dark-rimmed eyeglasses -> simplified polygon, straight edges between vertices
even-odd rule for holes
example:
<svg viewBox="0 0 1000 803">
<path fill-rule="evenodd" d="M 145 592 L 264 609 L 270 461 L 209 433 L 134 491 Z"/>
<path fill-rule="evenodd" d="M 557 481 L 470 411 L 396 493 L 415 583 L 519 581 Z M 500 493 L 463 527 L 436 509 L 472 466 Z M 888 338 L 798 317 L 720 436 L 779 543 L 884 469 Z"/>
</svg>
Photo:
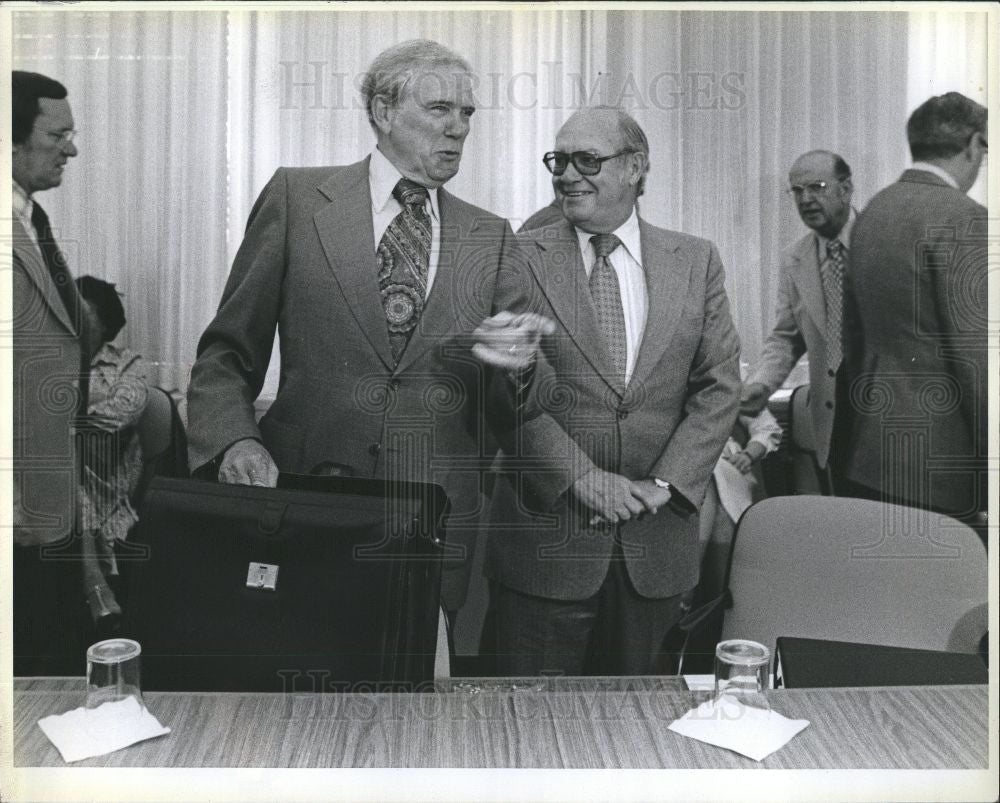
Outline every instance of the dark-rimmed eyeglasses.
<svg viewBox="0 0 1000 803">
<path fill-rule="evenodd" d="M 607 156 L 598 156 L 590 152 L 580 151 L 569 153 L 554 151 L 546 153 L 542 160 L 549 172 L 555 176 L 562 176 L 571 161 L 579 174 L 589 176 L 598 174 L 604 162 L 632 152 L 626 149 Z"/>
</svg>

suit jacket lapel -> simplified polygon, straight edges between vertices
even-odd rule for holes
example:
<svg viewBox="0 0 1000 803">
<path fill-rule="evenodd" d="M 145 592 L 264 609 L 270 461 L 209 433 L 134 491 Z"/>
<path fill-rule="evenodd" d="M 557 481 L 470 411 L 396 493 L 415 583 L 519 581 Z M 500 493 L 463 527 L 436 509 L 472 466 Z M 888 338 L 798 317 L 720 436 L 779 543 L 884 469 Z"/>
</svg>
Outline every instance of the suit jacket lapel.
<svg viewBox="0 0 1000 803">
<path fill-rule="evenodd" d="M 376 267 L 376 247 L 373 237 L 373 222 L 368 175 L 368 159 L 338 171 L 316 188 L 331 202 L 313 215 L 318 235 L 331 269 L 349 304 L 350 310 L 363 333 L 387 368 L 392 368 L 392 360 L 385 315 L 382 307 Z"/>
<path fill-rule="evenodd" d="M 793 273 L 807 313 L 812 318 L 820 333 L 826 333 L 826 317 L 825 300 L 818 258 L 816 236 L 811 235 L 803 239 L 798 249 L 794 251 L 791 257 L 795 264 L 792 265 Z"/>
<path fill-rule="evenodd" d="M 456 202 L 455 198 L 442 188 L 437 191 L 440 219 L 440 238 L 437 267 L 433 283 L 422 314 L 400 359 L 397 371 L 404 370 L 435 343 L 453 331 L 461 308 L 459 272 L 463 269 L 459 262 L 461 246 L 475 241 L 474 232 L 478 225 L 474 215 L 470 215 L 466 207 Z"/>
<path fill-rule="evenodd" d="M 28 277 L 37 287 L 43 299 L 56 319 L 73 335 L 80 334 L 58 292 L 38 248 L 34 244 L 18 218 L 13 215 L 12 224 L 13 247 Z"/>
<path fill-rule="evenodd" d="M 640 219 L 640 239 L 643 265 L 647 287 L 647 320 L 630 385 L 639 387 L 660 360 L 667 349 L 680 319 L 688 292 L 691 267 L 689 262 L 677 253 L 679 243 L 666 232 L 655 228 Z"/>
<path fill-rule="evenodd" d="M 541 229 L 531 234 L 537 250 L 530 262 L 538 281 L 554 312 L 571 338 L 602 379 L 620 396 L 624 390 L 614 377 L 613 366 L 599 326 L 575 229 L 569 222 L 563 221 L 556 225 Z"/>
</svg>

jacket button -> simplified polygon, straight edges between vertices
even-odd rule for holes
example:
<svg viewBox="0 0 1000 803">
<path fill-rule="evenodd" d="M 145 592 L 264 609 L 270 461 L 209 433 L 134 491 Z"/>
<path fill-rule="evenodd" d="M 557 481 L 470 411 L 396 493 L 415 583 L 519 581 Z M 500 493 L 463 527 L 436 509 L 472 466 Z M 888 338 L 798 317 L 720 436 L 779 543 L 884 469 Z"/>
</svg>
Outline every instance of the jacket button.
<svg viewBox="0 0 1000 803">
<path fill-rule="evenodd" d="M 369 447 L 369 451 L 372 456 L 377 456 L 379 453 L 382 445 L 378 443 L 374 443 Z"/>
<path fill-rule="evenodd" d="M 835 377 L 836 373 L 833 369 L 828 369 L 827 373 L 830 378 Z"/>
<path fill-rule="evenodd" d="M 628 416 L 629 413 L 628 410 L 619 410 L 617 416 L 619 420 L 625 420 Z"/>
<path fill-rule="evenodd" d="M 824 406 L 828 409 L 832 410 L 834 406 L 833 402 L 831 401 L 826 401 Z"/>
<path fill-rule="evenodd" d="M 397 378 L 391 380 L 391 386 L 393 390 L 397 389 L 401 386 L 401 382 L 402 381 Z"/>
</svg>

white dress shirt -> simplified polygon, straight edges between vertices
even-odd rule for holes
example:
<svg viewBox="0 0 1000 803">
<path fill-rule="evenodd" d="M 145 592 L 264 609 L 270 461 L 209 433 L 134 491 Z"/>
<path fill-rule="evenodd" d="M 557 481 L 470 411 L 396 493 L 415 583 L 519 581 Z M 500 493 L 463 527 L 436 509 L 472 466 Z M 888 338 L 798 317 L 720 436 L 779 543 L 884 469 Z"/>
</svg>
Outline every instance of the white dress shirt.
<svg viewBox="0 0 1000 803">
<path fill-rule="evenodd" d="M 959 189 L 958 184 L 954 177 L 940 166 L 931 163 L 920 161 L 915 161 L 910 169 L 929 172 L 940 178 L 953 188 Z"/>
<path fill-rule="evenodd" d="M 402 210 L 401 204 L 393 197 L 392 192 L 398 182 L 403 176 L 395 166 L 376 148 L 372 151 L 369 169 L 369 179 L 373 224 L 374 241 L 377 248 L 386 230 L 392 221 Z M 440 248 L 440 222 L 437 189 L 428 189 L 428 200 L 425 205 L 431 221 L 431 244 L 428 271 L 426 279 L 426 291 L 429 298 L 438 263 Z"/>
<path fill-rule="evenodd" d="M 37 232 L 35 230 L 32 222 L 32 218 L 34 203 L 32 199 L 16 181 L 13 181 L 12 204 L 13 211 L 14 211 L 32 242 L 38 248 Z"/>
<path fill-rule="evenodd" d="M 622 246 L 615 249 L 608 258 L 618 278 L 625 321 L 627 359 L 625 377 L 626 386 L 630 380 L 635 366 L 648 314 L 648 302 L 646 280 L 642 262 L 639 225 L 635 208 L 625 223 L 613 232 L 622 242 Z M 577 228 L 576 229 L 583 262 L 588 280 L 596 260 L 596 255 L 590 240 L 594 235 Z"/>
</svg>

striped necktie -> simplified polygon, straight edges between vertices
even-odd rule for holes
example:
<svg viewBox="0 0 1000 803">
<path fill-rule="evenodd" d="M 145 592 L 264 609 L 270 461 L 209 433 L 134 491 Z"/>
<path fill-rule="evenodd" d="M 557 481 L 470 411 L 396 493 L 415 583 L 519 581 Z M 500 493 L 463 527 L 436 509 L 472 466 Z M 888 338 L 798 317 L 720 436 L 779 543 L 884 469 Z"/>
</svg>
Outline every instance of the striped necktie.
<svg viewBox="0 0 1000 803">
<path fill-rule="evenodd" d="M 597 315 L 598 323 L 611 359 L 615 377 L 624 387 L 627 364 L 627 347 L 624 312 L 622 304 L 618 277 L 608 258 L 613 251 L 622 244 L 619 238 L 613 234 L 598 234 L 589 239 L 597 256 L 589 279 L 589 286 Z"/>
<path fill-rule="evenodd" d="M 827 363 L 830 370 L 836 372 L 841 364 L 843 352 L 842 336 L 843 320 L 843 288 L 845 265 L 845 249 L 840 240 L 836 238 L 827 243 L 828 259 L 823 263 L 821 275 L 825 297 L 827 321 L 826 326 L 827 348 Z"/>
</svg>

